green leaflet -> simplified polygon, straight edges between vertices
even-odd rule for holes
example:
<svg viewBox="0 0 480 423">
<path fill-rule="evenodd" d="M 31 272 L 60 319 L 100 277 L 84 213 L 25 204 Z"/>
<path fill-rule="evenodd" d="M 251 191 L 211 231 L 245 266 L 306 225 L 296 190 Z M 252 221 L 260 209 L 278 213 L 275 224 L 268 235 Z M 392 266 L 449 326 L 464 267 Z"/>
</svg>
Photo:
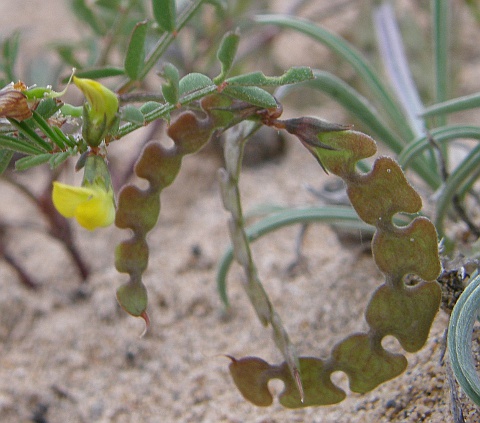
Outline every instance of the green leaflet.
<svg viewBox="0 0 480 423">
<path fill-rule="evenodd" d="M 262 108 L 275 108 L 277 105 L 275 98 L 269 93 L 261 88 L 253 86 L 227 86 L 223 91 L 224 93 L 229 95 L 237 99 L 242 100 L 246 102 Z"/>
<path fill-rule="evenodd" d="M 139 79 L 142 70 L 144 66 L 145 56 L 145 44 L 148 26 L 147 21 L 137 23 L 131 35 L 130 41 L 128 45 L 127 51 L 124 64 L 126 74 L 130 79 L 135 80 Z"/>
<path fill-rule="evenodd" d="M 217 53 L 217 57 L 221 64 L 221 70 L 220 74 L 216 77 L 214 79 L 215 84 L 219 84 L 223 82 L 227 76 L 232 66 L 238 46 L 240 38 L 238 31 L 233 32 L 229 32 L 225 34 L 222 40 L 221 44 Z"/>
<path fill-rule="evenodd" d="M 152 4 L 154 17 L 157 23 L 162 30 L 168 32 L 172 33 L 176 28 L 176 9 L 175 0 L 152 0 Z"/>
<path fill-rule="evenodd" d="M 199 73 L 190 73 L 180 79 L 179 84 L 179 93 L 181 97 L 185 95 L 196 91 L 206 87 L 214 85 L 213 81 L 207 76 L 203 74 Z"/>
<path fill-rule="evenodd" d="M 292 67 L 282 75 L 278 76 L 267 76 L 262 72 L 255 72 L 241 75 L 229 78 L 227 80 L 228 85 L 233 86 L 279 86 L 304 82 L 315 78 L 310 67 Z"/>
</svg>

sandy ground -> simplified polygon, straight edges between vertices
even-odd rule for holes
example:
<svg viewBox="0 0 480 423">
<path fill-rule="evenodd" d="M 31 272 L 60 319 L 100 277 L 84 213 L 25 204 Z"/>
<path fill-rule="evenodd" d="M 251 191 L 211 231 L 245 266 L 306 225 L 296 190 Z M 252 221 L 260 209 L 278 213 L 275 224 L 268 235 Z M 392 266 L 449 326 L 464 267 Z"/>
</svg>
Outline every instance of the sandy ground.
<svg viewBox="0 0 480 423">
<path fill-rule="evenodd" d="M 285 410 L 277 403 L 268 408 L 258 408 L 244 401 L 229 377 L 227 353 L 234 356 L 257 355 L 271 362 L 282 361 L 267 330 L 260 325 L 241 287 L 242 273 L 234 266 L 229 278 L 229 292 L 232 308 L 227 313 L 223 308 L 215 288 L 215 264 L 229 243 L 226 225 L 227 214 L 223 211 L 215 174 L 221 162 L 209 151 L 186 159 L 179 177 L 162 195 L 162 209 L 159 223 L 149 236 L 151 251 L 150 266 L 144 277 L 150 296 L 149 312 L 152 322 L 151 330 L 142 339 L 143 322 L 123 314 L 115 301 L 114 290 L 125 280 L 113 267 L 112 247 L 127 235 L 112 227 L 91 233 L 75 227 L 82 254 L 93 270 L 90 278 L 82 284 L 70 259 L 59 244 L 43 234 L 45 224 L 25 197 L 4 182 L 0 182 L 0 220 L 8 225 L 6 238 L 9 251 L 24 262 L 28 270 L 42 286 L 36 291 L 26 289 L 9 266 L 0 260 L 0 422 L 86 423 L 91 422 L 244 422 L 267 423 L 294 422 L 342 423 L 355 422 L 450 422 L 450 394 L 444 368 L 440 363 L 443 333 L 447 323 L 446 315 L 439 312 L 426 347 L 421 352 L 408 355 L 410 366 L 402 376 L 365 395 L 349 394 L 345 401 L 338 405 L 300 410 Z M 288 266 L 295 258 L 295 242 L 300 227 L 285 228 L 254 244 L 254 252 L 261 278 L 301 355 L 328 356 L 333 344 L 352 332 L 365 329 L 363 310 L 373 289 L 383 281 L 366 250 L 368 241 L 343 245 L 329 227 L 313 224 L 308 230 L 304 244 L 306 266 L 293 277 L 287 273 Z M 326 177 L 312 157 L 295 140 L 289 140 L 286 156 L 254 168 L 247 168 L 240 179 L 245 211 L 261 205 L 295 206 L 316 204 L 317 200 L 306 190 L 306 183 L 318 188 L 334 177 Z M 13 28 L 23 15 L 18 11 L 35 3 L 39 22 L 62 25 L 63 1 L 52 2 L 59 8 L 48 9 L 45 2 L 17 1 L 0 4 L 2 31 Z M 345 115 L 328 105 L 318 110 L 318 115 L 330 120 L 345 121 Z M 21 177 L 35 187 L 45 178 L 45 169 L 39 169 Z M 466 422 L 480 421 L 473 408 L 464 397 Z M 53 36 L 35 28 L 33 38 Z M 277 394 L 282 390 L 281 384 L 271 383 L 271 390 Z M 338 377 L 339 385 L 348 391 L 347 380 Z"/>
</svg>

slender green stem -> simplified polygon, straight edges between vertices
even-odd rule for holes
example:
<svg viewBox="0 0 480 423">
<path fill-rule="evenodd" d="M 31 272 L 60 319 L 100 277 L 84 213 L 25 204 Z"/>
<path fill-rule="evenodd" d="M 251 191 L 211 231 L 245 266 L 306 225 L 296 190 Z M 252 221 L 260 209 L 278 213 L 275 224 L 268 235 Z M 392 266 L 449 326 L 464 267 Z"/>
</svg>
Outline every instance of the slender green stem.
<svg viewBox="0 0 480 423">
<path fill-rule="evenodd" d="M 177 105 L 167 104 L 162 104 L 157 108 L 144 115 L 144 124 L 148 124 L 157 119 L 162 118 L 167 118 L 171 112 L 177 108 Z M 179 103 L 182 107 L 194 101 L 202 98 L 207 95 L 212 94 L 218 91 L 218 87 L 215 85 L 211 85 L 184 96 L 180 99 Z M 142 127 L 142 125 L 128 123 L 119 128 L 116 137 L 118 139 Z"/>
<path fill-rule="evenodd" d="M 229 227 L 234 248 L 234 255 L 238 263 L 243 267 L 246 279 L 244 287 L 250 301 L 263 325 L 271 325 L 275 344 L 285 358 L 291 374 L 296 383 L 302 402 L 304 397 L 303 389 L 299 371 L 299 363 L 297 353 L 281 320 L 274 308 L 259 278 L 252 254 L 245 227 L 244 217 L 242 211 L 241 199 L 239 187 L 239 180 L 242 162 L 244 145 L 247 137 L 252 131 L 256 125 L 252 122 L 243 122 L 237 126 L 227 131 L 224 149 L 225 161 L 225 169 L 219 170 L 219 176 L 224 207 L 231 213 Z"/>
</svg>

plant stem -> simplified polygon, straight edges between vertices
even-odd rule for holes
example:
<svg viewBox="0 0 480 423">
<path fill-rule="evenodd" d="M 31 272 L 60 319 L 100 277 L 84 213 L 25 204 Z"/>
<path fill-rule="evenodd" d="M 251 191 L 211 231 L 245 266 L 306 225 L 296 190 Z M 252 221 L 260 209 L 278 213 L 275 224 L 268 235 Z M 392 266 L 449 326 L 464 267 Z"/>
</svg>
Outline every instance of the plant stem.
<svg viewBox="0 0 480 423">
<path fill-rule="evenodd" d="M 287 362 L 291 374 L 296 383 L 302 402 L 304 395 L 299 372 L 299 363 L 296 351 L 281 321 L 280 317 L 274 309 L 259 279 L 252 255 L 245 227 L 245 223 L 242 209 L 240 191 L 238 185 L 243 156 L 243 149 L 247 138 L 256 124 L 244 122 L 232 128 L 227 133 L 224 149 L 226 169 L 220 169 L 219 176 L 224 206 L 231 214 L 229 225 L 230 233 L 234 250 L 234 255 L 238 263 L 243 267 L 246 278 L 244 287 L 250 301 L 263 325 L 272 325 L 274 341 Z"/>
</svg>

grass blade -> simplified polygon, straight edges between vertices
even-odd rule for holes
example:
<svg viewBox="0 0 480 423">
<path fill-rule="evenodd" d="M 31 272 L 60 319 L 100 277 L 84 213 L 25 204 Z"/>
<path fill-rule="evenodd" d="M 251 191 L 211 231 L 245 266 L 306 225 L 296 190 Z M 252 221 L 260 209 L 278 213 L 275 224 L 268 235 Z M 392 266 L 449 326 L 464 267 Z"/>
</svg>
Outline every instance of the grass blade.
<svg viewBox="0 0 480 423">
<path fill-rule="evenodd" d="M 440 238 L 444 235 L 444 222 L 447 211 L 452 205 L 452 200 L 454 196 L 458 194 L 458 188 L 463 185 L 478 168 L 480 161 L 480 145 L 478 145 L 472 149 L 468 155 L 455 169 L 451 174 L 442 188 L 439 194 L 437 202 L 435 222 L 434 222 Z"/>
<path fill-rule="evenodd" d="M 0 148 L 9 150 L 13 152 L 18 152 L 30 155 L 34 155 L 43 153 L 43 150 L 21 139 L 16 138 L 1 134 L 0 135 Z"/>
<path fill-rule="evenodd" d="M 480 127 L 463 125 L 450 125 L 443 127 L 434 129 L 430 132 L 430 136 L 437 142 L 441 144 L 445 143 L 445 142 L 457 139 L 476 139 L 480 140 Z M 415 158 L 423 151 L 431 146 L 428 136 L 422 136 L 411 142 L 401 153 L 398 157 L 398 161 L 403 168 L 408 167 L 411 160 Z"/>
<path fill-rule="evenodd" d="M 411 74 L 402 39 L 394 14 L 393 7 L 390 3 L 384 3 L 374 10 L 374 22 L 382 59 L 388 75 L 391 81 L 397 97 L 402 105 L 405 113 L 409 120 L 411 126 L 414 130 L 417 136 L 424 134 L 425 130 L 424 119 L 418 118 L 424 107 L 414 81 Z"/>
<path fill-rule="evenodd" d="M 450 6 L 448 0 L 433 0 L 432 4 L 433 10 L 433 39 L 435 70 L 435 94 L 437 103 L 442 102 L 448 99 L 449 77 L 449 63 L 448 59 L 449 53 L 449 35 L 450 31 L 449 18 L 449 10 Z M 443 125 L 447 122 L 443 118 L 436 124 Z"/>
<path fill-rule="evenodd" d="M 476 276 L 469 284 L 458 300 L 452 312 L 450 319 L 447 338 L 449 355 L 452 368 L 456 378 L 463 390 L 477 406 L 480 406 L 480 379 L 477 373 L 475 363 L 472 354 L 472 337 L 473 327 L 476 320 L 480 306 L 480 276 Z"/>
<path fill-rule="evenodd" d="M 453 113 L 480 107 L 480 93 L 476 93 L 474 94 L 468 95 L 449 100 L 426 107 L 422 113 L 422 117 L 430 117 Z"/>
<path fill-rule="evenodd" d="M 285 226 L 314 222 L 321 222 L 363 231 L 373 233 L 374 228 L 361 221 L 352 207 L 331 206 L 329 207 L 315 207 L 299 209 L 288 209 L 274 213 L 246 229 L 247 238 L 249 243 L 254 241 L 269 233 Z M 228 272 L 234 258 L 233 248 L 231 245 L 221 258 L 217 274 L 217 289 L 223 302 L 227 307 L 229 304 L 226 283 Z"/>
</svg>

